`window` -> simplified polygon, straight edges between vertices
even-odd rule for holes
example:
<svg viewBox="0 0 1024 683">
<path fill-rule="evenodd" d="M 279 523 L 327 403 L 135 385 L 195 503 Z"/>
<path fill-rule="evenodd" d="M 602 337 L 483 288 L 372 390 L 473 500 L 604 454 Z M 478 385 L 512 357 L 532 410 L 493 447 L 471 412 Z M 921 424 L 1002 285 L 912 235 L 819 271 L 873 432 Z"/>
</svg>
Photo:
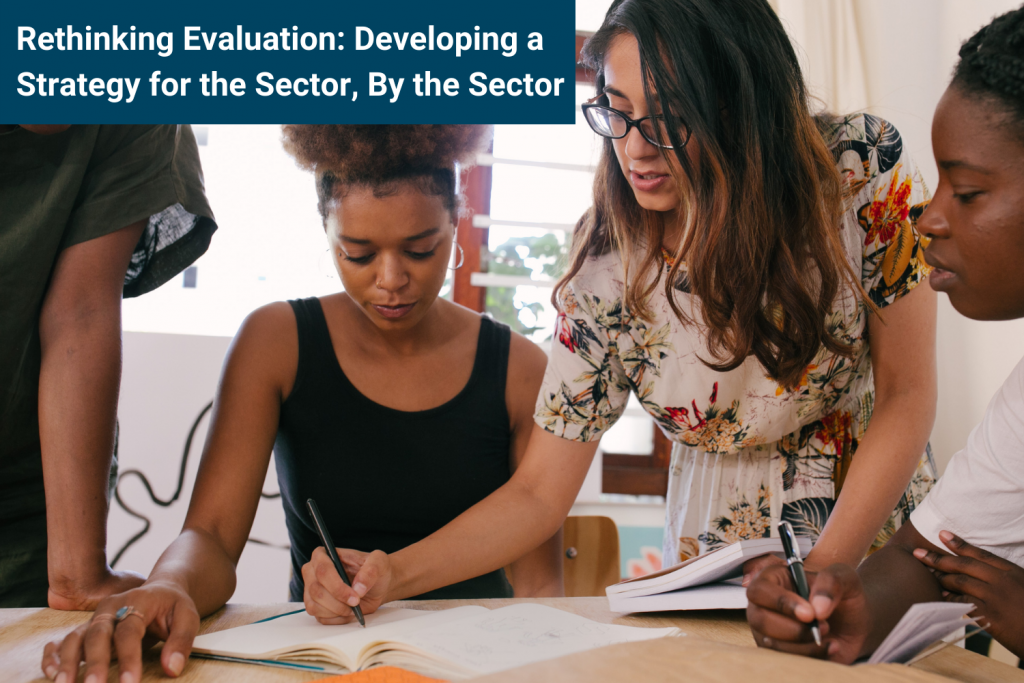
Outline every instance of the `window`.
<svg viewBox="0 0 1024 683">
<path fill-rule="evenodd" d="M 217 125 L 197 127 L 207 195 L 220 227 L 215 234 L 208 250 L 190 269 L 144 297 L 123 301 L 123 329 L 133 331 L 224 336 L 234 336 L 245 317 L 254 309 L 274 301 L 334 293 L 341 289 L 328 252 L 312 175 L 298 168 L 282 147 L 280 126 Z"/>
</svg>

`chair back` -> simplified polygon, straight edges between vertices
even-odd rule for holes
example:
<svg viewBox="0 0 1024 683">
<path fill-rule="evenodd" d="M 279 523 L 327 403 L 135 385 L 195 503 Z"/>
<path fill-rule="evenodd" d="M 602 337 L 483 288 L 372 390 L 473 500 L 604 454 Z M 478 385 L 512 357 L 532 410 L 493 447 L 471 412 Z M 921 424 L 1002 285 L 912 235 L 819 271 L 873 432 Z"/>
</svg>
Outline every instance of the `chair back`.
<svg viewBox="0 0 1024 683">
<path fill-rule="evenodd" d="M 617 527 L 611 518 L 600 516 L 571 516 L 566 519 L 563 529 L 563 567 L 565 595 L 569 597 L 604 596 L 606 587 L 620 580 L 620 551 Z"/>
</svg>

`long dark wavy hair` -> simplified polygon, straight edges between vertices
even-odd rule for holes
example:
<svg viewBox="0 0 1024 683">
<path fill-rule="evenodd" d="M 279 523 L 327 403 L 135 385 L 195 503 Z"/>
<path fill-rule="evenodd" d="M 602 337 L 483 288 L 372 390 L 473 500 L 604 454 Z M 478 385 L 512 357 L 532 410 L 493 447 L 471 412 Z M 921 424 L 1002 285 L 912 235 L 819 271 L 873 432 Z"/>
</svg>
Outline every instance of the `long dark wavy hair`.
<svg viewBox="0 0 1024 683">
<path fill-rule="evenodd" d="M 672 310 L 684 324 L 693 322 L 677 303 L 675 285 L 684 262 L 713 357 L 703 362 L 719 372 L 734 369 L 752 354 L 782 386 L 795 387 L 821 348 L 849 357 L 853 349 L 830 333 L 826 321 L 842 288 L 848 285 L 861 297 L 864 293 L 843 252 L 838 231 L 844 206 L 843 187 L 818 121 L 809 111 L 808 96 L 795 52 L 776 14 L 765 0 L 615 0 L 599 30 L 583 46 L 583 61 L 596 71 L 597 93 L 604 92 L 604 57 L 617 37 L 628 33 L 637 39 L 648 110 L 664 114 L 673 150 L 661 150 L 667 161 L 674 153 L 683 172 L 676 179 L 684 235 L 664 285 Z M 575 228 L 569 271 L 558 283 L 553 302 L 590 257 L 617 250 L 624 266 L 624 304 L 629 313 L 650 321 L 649 297 L 657 287 L 662 266 L 661 247 L 666 228 L 660 213 L 641 208 L 617 163 L 612 141 L 606 138 L 594 185 L 594 203 Z M 678 133 L 686 126 L 699 150 L 699 173 L 682 148 Z"/>
</svg>

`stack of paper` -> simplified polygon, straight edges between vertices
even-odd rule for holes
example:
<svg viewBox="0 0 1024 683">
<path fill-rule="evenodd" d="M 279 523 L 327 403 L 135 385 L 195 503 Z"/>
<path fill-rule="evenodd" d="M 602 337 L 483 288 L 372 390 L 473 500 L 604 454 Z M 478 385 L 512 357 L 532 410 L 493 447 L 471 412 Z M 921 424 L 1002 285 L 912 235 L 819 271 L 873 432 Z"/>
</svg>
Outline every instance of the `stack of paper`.
<svg viewBox="0 0 1024 683">
<path fill-rule="evenodd" d="M 784 556 L 780 538 L 765 538 L 750 540 L 744 540 L 691 559 L 680 564 L 640 578 L 627 580 L 606 588 L 610 610 L 617 612 L 635 612 L 707 609 L 745 609 L 747 605 L 746 589 L 740 585 L 743 564 L 748 560 L 768 554 Z M 810 551 L 812 544 L 809 538 L 797 537 L 801 556 L 805 557 Z"/>
</svg>

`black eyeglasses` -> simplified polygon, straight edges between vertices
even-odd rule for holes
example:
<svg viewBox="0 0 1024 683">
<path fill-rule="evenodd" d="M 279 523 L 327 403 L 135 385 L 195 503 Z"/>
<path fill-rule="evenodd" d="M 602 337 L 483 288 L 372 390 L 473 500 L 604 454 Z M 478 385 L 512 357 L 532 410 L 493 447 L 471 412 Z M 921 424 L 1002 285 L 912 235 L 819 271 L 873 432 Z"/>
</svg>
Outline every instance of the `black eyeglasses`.
<svg viewBox="0 0 1024 683">
<path fill-rule="evenodd" d="M 589 101 L 581 106 L 586 120 L 594 132 L 603 137 L 614 139 L 620 139 L 626 137 L 633 126 L 637 127 L 645 140 L 656 147 L 664 149 L 674 149 L 672 145 L 667 142 L 670 138 L 664 117 L 659 115 L 652 115 L 635 120 L 630 118 L 622 112 L 607 106 L 591 103 Z M 680 136 L 682 140 L 680 147 L 685 147 L 690 137 L 690 133 L 688 127 L 682 126 L 680 130 Z"/>
</svg>

